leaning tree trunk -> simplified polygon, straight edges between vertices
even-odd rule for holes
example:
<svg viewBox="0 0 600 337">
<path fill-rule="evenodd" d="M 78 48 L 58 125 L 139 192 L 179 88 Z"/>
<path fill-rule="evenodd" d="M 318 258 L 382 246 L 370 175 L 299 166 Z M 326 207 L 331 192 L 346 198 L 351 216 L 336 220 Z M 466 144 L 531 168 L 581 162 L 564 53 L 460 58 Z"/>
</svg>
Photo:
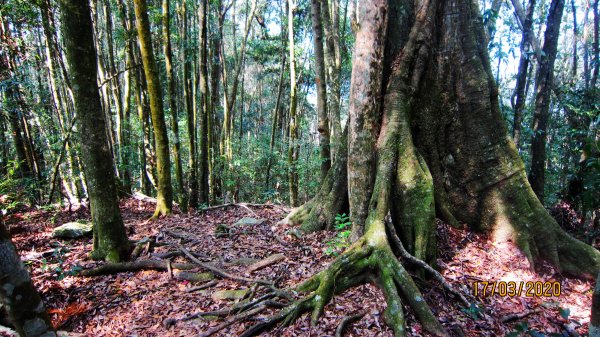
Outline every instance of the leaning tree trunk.
<svg viewBox="0 0 600 337">
<path fill-rule="evenodd" d="M 20 336 L 25 337 L 53 337 L 57 336 L 53 328 L 43 303 L 33 284 L 26 268 L 19 258 L 16 249 L 4 224 L 0 214 L 0 299 L 7 311 L 11 322 Z"/>
<path fill-rule="evenodd" d="M 404 257 L 407 249 L 414 256 L 407 261 L 433 261 L 436 252 L 434 215 L 452 223 L 467 223 L 471 229 L 487 232 L 495 242 L 512 241 L 525 253 L 532 267 L 540 259 L 549 261 L 561 272 L 582 276 L 595 275 L 600 269 L 600 252 L 566 234 L 548 214 L 531 189 L 521 160 L 507 133 L 499 107 L 497 88 L 490 67 L 483 22 L 476 2 L 472 0 L 421 0 L 414 4 L 406 0 L 378 0 L 359 4 L 360 26 L 356 36 L 352 76 L 346 163 L 338 158 L 316 197 L 289 216 L 291 222 L 301 222 L 304 231 L 318 230 L 331 222 L 331 210 L 340 204 L 327 206 L 327 200 L 343 200 L 348 197 L 355 234 L 361 234 L 331 265 L 299 286 L 307 295 L 268 320 L 250 329 L 244 336 L 252 335 L 279 322 L 288 323 L 304 311 L 311 311 L 314 324 L 334 294 L 365 281 L 374 281 L 381 287 L 388 302 L 385 318 L 397 337 L 406 335 L 401 302 L 405 302 L 426 330 L 435 335 L 446 335 L 444 329 L 434 317 L 411 278 L 394 254 L 389 242 L 393 242 Z M 338 180 L 347 180 L 348 186 L 336 190 Z M 386 226 L 386 217 L 390 212 L 392 224 Z"/>
<path fill-rule="evenodd" d="M 158 177 L 158 188 L 156 209 L 152 218 L 156 218 L 162 215 L 166 215 L 172 213 L 173 195 L 173 190 L 171 182 L 169 147 L 169 143 L 164 115 L 161 85 L 152 45 L 150 27 L 147 4 L 146 0 L 134 0 L 134 6 L 136 19 L 136 23 L 142 60 L 149 94 L 151 118 L 154 131 Z"/>
</svg>

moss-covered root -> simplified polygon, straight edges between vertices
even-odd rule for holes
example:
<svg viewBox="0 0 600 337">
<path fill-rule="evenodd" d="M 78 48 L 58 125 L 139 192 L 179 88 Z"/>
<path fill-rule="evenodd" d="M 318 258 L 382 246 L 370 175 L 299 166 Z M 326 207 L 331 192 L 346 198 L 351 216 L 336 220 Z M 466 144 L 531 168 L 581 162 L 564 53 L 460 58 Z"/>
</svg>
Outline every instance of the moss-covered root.
<svg viewBox="0 0 600 337">
<path fill-rule="evenodd" d="M 153 221 L 158 219 L 159 217 L 163 216 L 167 216 L 171 214 L 172 212 L 172 206 L 168 205 L 167 201 L 159 196 L 157 199 L 157 202 L 155 210 L 153 215 L 149 220 Z"/>
<path fill-rule="evenodd" d="M 311 312 L 311 324 L 315 326 L 323 312 L 325 305 L 330 302 L 334 295 L 358 284 L 365 282 L 369 279 L 375 279 L 377 284 L 382 288 L 387 302 L 387 308 L 385 312 L 385 319 L 394 332 L 395 336 L 400 337 L 406 335 L 404 314 L 402 308 L 402 300 L 405 300 L 425 329 L 432 334 L 438 336 L 447 336 L 446 332 L 434 316 L 412 279 L 394 255 L 388 245 L 380 246 L 371 245 L 368 240 L 363 237 L 342 254 L 326 269 L 315 275 L 298 286 L 297 290 L 308 294 L 284 309 L 276 315 L 252 327 L 242 334 L 243 337 L 254 336 L 267 329 L 279 323 L 283 326 L 290 324 L 304 312 Z"/>
<path fill-rule="evenodd" d="M 521 171 L 491 187 L 486 194 L 482 209 L 482 225 L 484 230 L 489 230 L 495 242 L 514 241 L 527 257 L 533 267 L 536 260 L 541 259 L 549 261 L 561 272 L 577 276 L 588 277 L 594 277 L 600 270 L 600 252 L 592 247 L 575 239 L 561 229 L 554 219 L 546 211 L 529 186 L 525 173 Z"/>
</svg>

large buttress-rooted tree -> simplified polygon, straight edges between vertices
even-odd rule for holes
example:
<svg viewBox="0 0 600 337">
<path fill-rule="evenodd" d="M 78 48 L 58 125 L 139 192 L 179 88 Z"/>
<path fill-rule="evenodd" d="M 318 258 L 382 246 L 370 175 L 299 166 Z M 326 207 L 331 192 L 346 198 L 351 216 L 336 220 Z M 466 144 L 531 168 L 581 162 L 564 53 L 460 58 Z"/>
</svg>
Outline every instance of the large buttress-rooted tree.
<svg viewBox="0 0 600 337">
<path fill-rule="evenodd" d="M 158 74 L 158 70 L 153 51 L 147 5 L 146 0 L 135 0 L 134 3 L 136 20 L 136 24 L 140 45 L 141 56 L 149 94 L 151 118 L 154 131 L 158 177 L 157 196 L 157 203 L 155 212 L 153 218 L 172 213 L 173 195 L 173 190 L 171 182 L 169 148 L 169 142 L 167 134 L 167 129 L 164 117 L 164 108 L 160 80 Z"/>
<path fill-rule="evenodd" d="M 328 267 L 297 287 L 307 295 L 269 319 L 248 330 L 243 336 L 253 335 L 279 322 L 289 323 L 304 311 L 311 311 L 314 323 L 333 295 L 359 283 L 373 281 L 382 288 L 388 304 L 385 317 L 397 336 L 405 336 L 403 301 L 427 330 L 434 335 L 446 335 L 446 331 L 435 318 L 414 282 L 394 253 L 398 250 L 410 262 L 422 267 L 427 265 L 417 260 L 434 261 L 436 250 L 434 216 L 453 224 L 466 223 L 471 229 L 488 233 L 495 242 L 512 241 L 523 251 L 532 266 L 540 260 L 550 261 L 560 272 L 581 276 L 594 275 L 600 270 L 600 252 L 566 234 L 546 211 L 529 185 L 522 162 L 506 130 L 499 108 L 497 88 L 492 75 L 486 46 L 487 40 L 477 2 L 472 0 L 377 0 L 361 2 L 359 6 L 359 25 L 354 53 L 350 99 L 349 121 L 344 137 L 347 141 L 347 148 L 342 147 L 316 198 L 290 214 L 289 221 L 302 224 L 301 231 L 312 231 L 331 226 L 335 214 L 350 210 L 354 237 L 353 244 Z"/>
<path fill-rule="evenodd" d="M 78 113 L 81 138 L 81 156 L 89 195 L 93 226 L 94 241 L 92 257 L 96 259 L 103 259 L 114 262 L 126 259 L 131 251 L 119 209 L 115 177 L 115 166 L 105 130 L 106 121 L 102 111 L 97 81 L 97 59 L 94 45 L 92 20 L 89 4 L 86 0 L 60 0 L 61 9 L 62 29 L 73 89 L 75 108 Z"/>
</svg>

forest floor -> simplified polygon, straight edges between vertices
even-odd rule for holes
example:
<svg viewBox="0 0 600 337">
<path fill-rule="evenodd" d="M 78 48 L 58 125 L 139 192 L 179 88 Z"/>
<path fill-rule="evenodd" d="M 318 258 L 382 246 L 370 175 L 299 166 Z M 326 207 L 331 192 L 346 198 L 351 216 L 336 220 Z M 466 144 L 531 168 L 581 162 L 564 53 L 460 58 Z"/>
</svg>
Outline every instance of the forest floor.
<svg viewBox="0 0 600 337">
<path fill-rule="evenodd" d="M 179 319 L 195 313 L 226 309 L 236 301 L 217 298 L 218 291 L 229 289 L 255 289 L 252 284 L 219 278 L 211 282 L 212 286 L 202 290 L 190 291 L 196 284 L 175 278 L 167 271 L 142 271 L 90 277 L 76 276 L 76 271 L 99 265 L 87 258 L 92 246 L 92 239 L 62 240 L 53 238 L 51 234 L 53 228 L 66 222 L 90 218 L 88 208 L 82 207 L 76 210 L 53 210 L 25 209 L 6 217 L 6 223 L 22 258 L 29 267 L 35 284 L 40 291 L 55 325 L 62 330 L 80 333 L 84 336 L 191 336 L 200 335 L 222 324 L 227 318 L 206 317 L 179 321 L 173 326 L 166 327 L 164 321 L 169 318 Z M 543 264 L 533 273 L 524 257 L 513 245 L 497 246 L 482 236 L 438 223 L 439 263 L 448 282 L 464 293 L 472 293 L 475 281 L 554 282 L 560 283 L 560 297 L 527 297 L 524 288 L 521 296 L 512 297 L 495 295 L 479 298 L 480 307 L 463 308 L 437 284 L 416 278 L 427 301 L 436 315 L 447 329 L 458 324 L 467 336 L 503 336 L 515 331 L 538 331 L 548 335 L 574 329 L 580 334 L 587 333 L 593 282 L 564 277 Z M 292 228 L 277 223 L 288 213 L 278 206 L 258 207 L 232 207 L 210 210 L 200 214 L 178 214 L 148 223 L 154 207 L 152 203 L 130 198 L 121 201 L 122 213 L 129 237 L 136 241 L 150 236 L 165 244 L 148 253 L 144 251 L 138 259 L 157 259 L 151 255 L 182 247 L 197 254 L 203 262 L 211 262 L 230 273 L 248 278 L 274 280 L 279 288 L 291 286 L 322 269 L 335 258 L 330 248 L 335 232 L 324 232 L 308 235 L 300 239 L 286 233 Z M 374 285 L 368 284 L 351 289 L 333 298 L 316 327 L 311 327 L 308 315 L 301 316 L 292 326 L 268 332 L 263 336 L 333 336 L 343 317 L 361 312 L 366 314 L 346 329 L 344 336 L 393 336 L 383 319 L 385 301 L 382 292 Z M 217 332 L 215 336 L 236 336 L 265 316 L 278 310 L 270 308 L 249 320 L 235 323 Z M 274 254 L 282 254 L 285 259 L 250 273 L 248 265 Z M 425 335 L 410 311 L 407 315 L 409 336 Z M 264 220 L 261 224 L 230 226 L 244 216 Z M 217 237 L 214 230 L 221 223 L 232 228 L 228 235 Z M 520 314 L 526 317 L 504 321 L 512 314 Z M 172 262 L 187 262 L 184 257 L 175 257 Z M 255 296 L 260 296 L 265 290 L 257 289 Z"/>
</svg>

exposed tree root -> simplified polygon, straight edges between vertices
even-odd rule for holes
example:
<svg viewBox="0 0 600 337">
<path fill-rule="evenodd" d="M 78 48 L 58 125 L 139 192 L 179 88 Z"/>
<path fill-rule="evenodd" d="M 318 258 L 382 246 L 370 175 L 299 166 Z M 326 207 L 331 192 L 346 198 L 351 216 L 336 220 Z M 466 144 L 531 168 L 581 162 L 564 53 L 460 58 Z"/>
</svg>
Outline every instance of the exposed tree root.
<svg viewBox="0 0 600 337">
<path fill-rule="evenodd" d="M 388 234 L 395 246 L 398 250 L 401 257 L 405 259 L 409 262 L 423 269 L 439 282 L 443 287 L 445 289 L 459 299 L 465 307 L 469 308 L 471 304 L 463 294 L 452 287 L 444 278 L 440 273 L 425 262 L 411 255 L 404 247 L 400 239 L 395 232 L 394 228 L 392 224 L 386 221 L 386 225 L 388 230 Z"/>
<path fill-rule="evenodd" d="M 432 313 L 414 282 L 392 252 L 384 237 L 373 233 L 356 242 L 333 262 L 328 268 L 315 275 L 298 286 L 296 290 L 309 293 L 283 309 L 277 314 L 257 324 L 246 331 L 242 336 L 253 336 L 280 323 L 283 327 L 290 324 L 304 312 L 311 312 L 311 324 L 315 325 L 322 314 L 326 304 L 330 302 L 334 295 L 351 287 L 369 280 L 373 280 L 383 289 L 388 304 L 385 314 L 386 321 L 394 331 L 396 336 L 405 336 L 405 320 L 402 305 L 402 299 L 406 302 L 427 331 L 437 336 L 443 336 L 447 334 Z"/>
</svg>

